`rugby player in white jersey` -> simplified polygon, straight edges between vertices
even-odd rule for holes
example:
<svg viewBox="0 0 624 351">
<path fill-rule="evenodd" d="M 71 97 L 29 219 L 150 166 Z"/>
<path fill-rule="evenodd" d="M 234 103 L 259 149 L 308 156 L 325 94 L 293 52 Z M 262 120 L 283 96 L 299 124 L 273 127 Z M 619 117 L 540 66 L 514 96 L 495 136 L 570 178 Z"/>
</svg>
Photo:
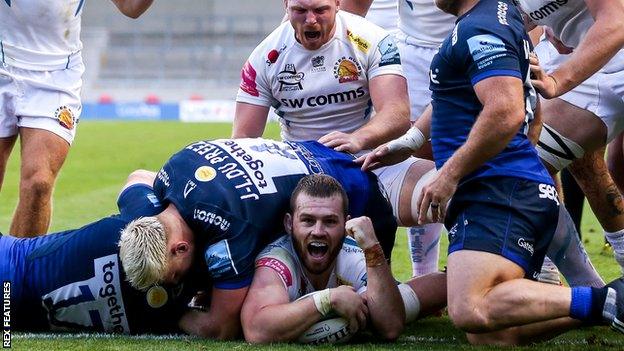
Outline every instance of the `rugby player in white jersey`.
<svg viewBox="0 0 624 351">
<path fill-rule="evenodd" d="M 84 68 L 81 56 L 82 44 L 80 40 L 81 16 L 84 0 L 78 1 L 61 0 L 57 1 L 34 0 L 30 1 L 3 0 L 0 4 L 0 84 L 0 186 L 3 179 L 8 158 L 19 134 L 21 146 L 21 164 L 19 200 L 9 232 L 16 236 L 40 235 L 48 231 L 51 213 L 51 198 L 55 180 L 73 141 L 81 110 L 80 91 L 82 83 L 81 78 Z M 119 10 L 128 17 L 137 18 L 150 6 L 153 0 L 112 0 Z"/>
<path fill-rule="evenodd" d="M 581 186 L 605 231 L 605 236 L 614 248 L 617 262 L 624 267 L 624 204 L 621 196 L 609 175 L 603 159 L 604 146 L 624 130 L 624 73 L 624 3 L 616 0 L 579 0 L 559 1 L 537 0 L 517 0 L 516 2 L 531 24 L 547 26 L 551 29 L 550 38 L 554 46 L 543 40 L 536 48 L 537 57 L 532 58 L 532 72 L 535 76 L 534 85 L 541 95 L 547 99 L 542 102 L 544 119 L 544 127 L 541 134 L 538 149 L 541 158 L 546 161 L 549 171 L 554 173 L 568 166 Z"/>
<path fill-rule="evenodd" d="M 282 137 L 287 140 L 316 140 L 337 150 L 357 154 L 387 141 L 403 133 L 409 125 L 409 106 L 406 83 L 400 64 L 400 57 L 393 38 L 381 28 L 358 16 L 338 10 L 338 0 L 288 0 L 285 4 L 290 21 L 282 24 L 256 48 L 243 68 L 241 85 L 237 97 L 236 113 L 233 129 L 233 138 L 262 136 L 270 107 L 274 107 L 280 117 Z M 418 178 L 425 182 L 434 166 L 430 161 L 411 158 L 404 163 L 375 172 L 387 191 L 400 224 L 406 226 L 415 225 L 413 213 L 414 189 Z M 426 227 L 438 232 L 432 235 L 437 238 L 441 226 L 434 224 Z M 431 271 L 437 270 L 437 255 Z M 371 117 L 374 107 L 375 115 Z"/>
<path fill-rule="evenodd" d="M 241 312 L 241 320 L 246 341 L 257 343 L 264 343 L 296 340 L 314 324 L 333 313 L 347 320 L 351 334 L 369 326 L 384 339 L 397 339 L 402 331 L 407 312 L 409 320 L 413 320 L 417 315 L 444 306 L 446 299 L 445 273 L 436 273 L 420 278 L 413 288 L 406 284 L 397 285 L 377 240 L 371 221 L 368 217 L 349 218 L 347 214 L 348 198 L 340 184 L 330 176 L 317 174 L 304 177 L 298 183 L 292 194 L 290 212 L 284 218 L 285 234 L 264 249 L 257 257 L 254 278 Z M 419 304 L 415 294 L 418 289 L 422 290 Z M 431 295 L 431 301 L 422 300 L 422 295 Z"/>
</svg>

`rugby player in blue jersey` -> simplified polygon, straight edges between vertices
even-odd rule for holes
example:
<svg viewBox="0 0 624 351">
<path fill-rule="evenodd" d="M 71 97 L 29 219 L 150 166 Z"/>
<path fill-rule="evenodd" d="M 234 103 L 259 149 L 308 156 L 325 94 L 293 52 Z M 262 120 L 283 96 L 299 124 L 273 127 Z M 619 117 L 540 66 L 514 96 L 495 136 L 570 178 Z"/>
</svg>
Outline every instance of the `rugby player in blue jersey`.
<svg viewBox="0 0 624 351">
<path fill-rule="evenodd" d="M 621 278 L 603 288 L 555 286 L 532 281 L 536 277 L 556 226 L 559 202 L 551 179 L 525 134 L 533 117 L 535 93 L 529 82 L 529 57 L 530 45 L 520 15 L 509 0 L 437 0 L 436 4 L 444 11 L 459 16 L 452 34 L 445 40 L 431 65 L 430 76 L 432 94 L 432 107 L 426 111 L 409 136 L 412 140 L 423 139 L 429 132 L 428 119 L 438 175 L 423 189 L 420 200 L 420 220 L 444 221 L 449 231 L 448 284 L 449 315 L 457 326 L 468 333 L 468 339 L 473 343 L 489 343 L 510 344 L 535 342 L 572 328 L 587 325 L 610 324 L 621 332 L 624 315 L 624 282 Z M 366 165 L 382 162 L 374 152 L 366 161 Z M 385 156 L 391 160 L 399 156 L 392 151 Z"/>
<path fill-rule="evenodd" d="M 178 285 L 183 272 L 187 271 L 192 259 L 192 234 L 172 204 L 164 209 L 153 194 L 152 188 L 139 183 L 146 183 L 145 173 L 135 172 L 129 177 L 127 185 L 120 195 L 118 201 L 120 214 L 97 221 L 81 228 L 28 239 L 20 239 L 9 236 L 0 236 L 0 279 L 10 285 L 12 327 L 16 330 L 39 331 L 51 330 L 104 332 L 132 334 L 143 333 L 173 333 L 179 331 L 177 324 L 197 288 L 205 288 Z M 140 216 L 155 216 L 169 228 L 166 240 L 187 242 L 181 245 L 171 246 L 167 258 L 170 263 L 161 286 L 151 286 L 144 291 L 133 289 L 126 280 L 125 263 L 120 257 L 118 243 L 125 240 L 121 232 L 132 220 Z"/>
</svg>

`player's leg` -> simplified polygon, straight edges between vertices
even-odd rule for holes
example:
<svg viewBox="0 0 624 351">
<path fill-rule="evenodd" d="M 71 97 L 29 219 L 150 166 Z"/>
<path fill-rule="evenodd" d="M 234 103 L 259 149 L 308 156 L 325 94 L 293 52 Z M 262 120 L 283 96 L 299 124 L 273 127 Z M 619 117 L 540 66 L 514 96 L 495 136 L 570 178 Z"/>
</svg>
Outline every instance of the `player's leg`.
<svg viewBox="0 0 624 351">
<path fill-rule="evenodd" d="M 569 330 L 581 327 L 583 325 L 581 321 L 566 317 L 557 319 L 504 329 L 499 331 L 489 333 L 475 334 L 467 333 L 467 338 L 470 343 L 474 345 L 492 345 L 507 346 L 532 344 L 548 340 Z"/>
<path fill-rule="evenodd" d="M 624 133 L 620 133 L 614 140 L 609 143 L 607 150 L 607 166 L 612 177 L 620 192 L 620 193 L 624 193 Z"/>
<path fill-rule="evenodd" d="M 4 178 L 6 171 L 7 162 L 16 140 L 17 135 L 6 137 L 0 137 L 0 190 L 2 187 Z"/>
<path fill-rule="evenodd" d="M 374 171 L 387 192 L 397 221 L 402 226 L 414 226 L 408 229 L 408 241 L 413 277 L 438 271 L 439 247 L 439 239 L 443 224 L 437 223 L 429 224 L 422 226 L 417 226 L 417 209 L 416 202 L 422 188 L 435 173 L 434 162 L 427 160 L 412 158 L 395 165 Z"/>
<path fill-rule="evenodd" d="M 69 151 L 69 143 L 55 134 L 46 130 L 30 128 L 20 128 L 21 152 L 22 160 L 18 203 L 14 215 L 10 231 L 14 236 L 34 236 L 46 233 L 49 227 L 52 208 L 52 193 L 57 176 Z"/>
<path fill-rule="evenodd" d="M 19 198 L 11 226 L 11 233 L 20 236 L 40 235 L 48 231 L 52 206 L 51 198 L 55 181 L 68 152 L 75 135 L 76 127 L 81 109 L 80 97 L 81 77 L 84 69 L 83 63 L 61 70 L 45 72 L 15 69 L 22 82 L 23 93 L 19 98 L 15 115 L 20 116 L 18 123 L 21 146 L 21 168 Z"/>
<path fill-rule="evenodd" d="M 416 307 L 412 307 L 406 302 L 406 322 L 408 323 L 420 318 L 428 316 L 439 311 L 447 305 L 447 276 L 445 272 L 435 272 L 416 277 L 411 279 L 400 286 L 400 291 L 403 285 L 408 285 L 414 295 L 415 302 Z M 410 300 L 404 296 L 404 291 L 401 291 L 404 300 Z"/>
</svg>

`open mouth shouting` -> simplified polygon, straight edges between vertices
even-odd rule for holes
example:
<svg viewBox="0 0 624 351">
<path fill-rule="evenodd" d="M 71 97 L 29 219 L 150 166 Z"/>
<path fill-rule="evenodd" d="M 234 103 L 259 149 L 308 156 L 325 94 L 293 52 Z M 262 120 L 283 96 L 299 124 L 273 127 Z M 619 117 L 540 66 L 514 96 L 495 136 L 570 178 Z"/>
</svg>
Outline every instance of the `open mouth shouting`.
<svg viewBox="0 0 624 351">
<path fill-rule="evenodd" d="M 313 260 L 317 261 L 321 260 L 325 257 L 329 250 L 329 246 L 327 243 L 319 241 L 311 241 L 307 246 L 307 250 L 309 255 Z"/>
<path fill-rule="evenodd" d="M 308 40 L 316 40 L 320 38 L 321 36 L 321 32 L 319 31 L 304 31 L 304 35 L 307 41 Z"/>
</svg>

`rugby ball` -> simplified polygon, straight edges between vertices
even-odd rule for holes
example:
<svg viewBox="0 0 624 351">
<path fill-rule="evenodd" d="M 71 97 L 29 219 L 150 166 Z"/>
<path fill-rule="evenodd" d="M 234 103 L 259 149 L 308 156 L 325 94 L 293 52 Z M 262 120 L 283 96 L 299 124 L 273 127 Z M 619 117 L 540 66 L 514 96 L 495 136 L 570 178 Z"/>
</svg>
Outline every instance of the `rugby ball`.
<svg viewBox="0 0 624 351">
<path fill-rule="evenodd" d="M 348 321 L 341 317 L 332 316 L 314 324 L 297 339 L 299 343 L 316 345 L 321 344 L 329 344 L 342 343 L 350 340 L 353 335 L 350 331 Z"/>
</svg>

